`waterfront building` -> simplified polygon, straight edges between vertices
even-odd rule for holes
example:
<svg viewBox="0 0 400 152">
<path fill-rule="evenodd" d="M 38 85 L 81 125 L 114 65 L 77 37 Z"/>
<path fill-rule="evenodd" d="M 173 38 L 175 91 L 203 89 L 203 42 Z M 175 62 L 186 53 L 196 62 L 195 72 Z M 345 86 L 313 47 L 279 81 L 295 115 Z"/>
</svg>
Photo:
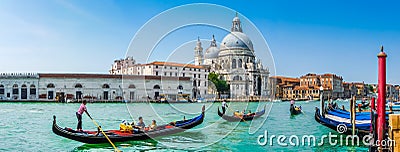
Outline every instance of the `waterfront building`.
<svg viewBox="0 0 400 152">
<path fill-rule="evenodd" d="M 191 98 L 195 99 L 200 97 L 207 98 L 212 98 L 213 94 L 208 94 L 208 77 L 209 69 L 205 66 L 190 64 L 184 64 L 180 63 L 168 62 L 155 61 L 150 63 L 142 64 L 136 63 L 132 57 L 128 57 L 125 59 L 115 60 L 109 72 L 109 73 L 113 75 L 118 74 L 129 76 L 127 75 L 148 76 L 160 76 L 161 79 L 168 78 L 173 78 L 184 77 L 188 78 L 191 82 L 192 86 L 190 88 L 191 92 L 190 94 Z M 161 95 L 158 95 L 154 98 L 157 98 Z"/>
<path fill-rule="evenodd" d="M 300 85 L 300 79 L 298 78 L 294 78 L 279 76 L 272 76 L 271 75 L 269 84 L 271 84 L 272 88 L 271 87 L 271 92 L 275 97 L 275 99 L 284 100 L 293 100 L 297 97 L 294 90 L 295 87 Z"/>
<path fill-rule="evenodd" d="M 104 101 L 113 100 L 142 101 L 146 101 L 149 99 L 153 99 L 161 94 L 169 94 L 173 95 L 180 94 L 191 94 L 191 90 L 192 86 L 190 78 L 186 77 L 172 77 L 150 76 L 138 76 L 132 75 L 126 76 L 122 75 L 100 74 L 83 74 L 61 73 L 0 73 L 0 100 L 54 100 L 61 101 L 86 99 L 95 101 L 100 100 Z M 177 98 L 172 96 L 171 98 Z"/>
<path fill-rule="evenodd" d="M 0 73 L 0 100 L 7 100 L 5 99 L 17 100 L 21 99 L 28 100 L 37 99 L 39 94 L 38 92 L 39 82 L 39 75 L 36 73 Z"/>
<path fill-rule="evenodd" d="M 333 98 L 343 98 L 344 94 L 343 95 L 344 90 L 343 85 L 343 78 L 334 74 L 329 74 L 331 73 L 319 75 L 311 73 L 309 73 L 305 75 L 300 77 L 300 86 L 294 89 L 298 92 L 297 93 L 299 98 L 308 98 L 313 97 L 313 98 L 317 97 L 318 98 L 320 94 L 319 95 L 319 92 L 321 85 L 324 91 L 324 97 Z"/>
<path fill-rule="evenodd" d="M 387 84 L 386 87 L 386 96 L 388 99 L 397 100 L 395 101 L 399 100 L 399 89 L 400 89 L 399 85 L 397 85 Z M 371 85 L 372 89 L 372 92 L 369 90 L 372 94 L 370 95 L 374 95 L 374 93 L 380 93 L 377 91 L 378 85 L 376 84 L 367 84 L 369 88 Z"/>
<path fill-rule="evenodd" d="M 387 84 L 386 87 L 386 95 L 387 93 L 386 97 L 391 100 L 397 100 L 398 98 L 398 90 L 396 90 L 396 86 L 391 84 Z"/>
<path fill-rule="evenodd" d="M 355 85 L 351 85 L 353 84 L 349 82 L 343 82 L 343 90 L 344 90 L 343 94 L 343 98 L 347 98 L 347 99 L 352 97 L 353 94 L 354 96 L 357 92 L 357 89 Z"/>
</svg>

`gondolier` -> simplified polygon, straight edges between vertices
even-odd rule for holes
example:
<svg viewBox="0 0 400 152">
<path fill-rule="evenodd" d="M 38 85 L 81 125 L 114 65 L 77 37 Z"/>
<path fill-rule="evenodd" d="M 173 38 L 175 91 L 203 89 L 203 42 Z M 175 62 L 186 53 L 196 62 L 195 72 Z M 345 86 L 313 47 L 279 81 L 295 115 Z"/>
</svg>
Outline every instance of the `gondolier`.
<svg viewBox="0 0 400 152">
<path fill-rule="evenodd" d="M 227 107 L 228 109 L 228 106 L 225 99 L 224 99 L 222 103 L 222 110 L 224 114 L 226 110 Z"/>
<path fill-rule="evenodd" d="M 78 121 L 77 127 L 77 131 L 81 131 L 82 133 L 82 115 L 84 111 L 90 118 L 91 118 L 90 114 L 87 112 L 87 108 L 86 107 L 87 101 L 85 100 L 84 99 L 78 110 L 76 113 L 76 114 Z"/>
</svg>

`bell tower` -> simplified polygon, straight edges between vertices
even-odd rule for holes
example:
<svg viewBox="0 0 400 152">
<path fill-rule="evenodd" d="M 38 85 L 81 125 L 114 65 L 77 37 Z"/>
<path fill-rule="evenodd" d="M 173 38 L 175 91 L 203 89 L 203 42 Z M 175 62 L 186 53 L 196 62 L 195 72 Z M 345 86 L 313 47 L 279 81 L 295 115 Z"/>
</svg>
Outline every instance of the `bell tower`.
<svg viewBox="0 0 400 152">
<path fill-rule="evenodd" d="M 236 16 L 234 18 L 232 22 L 232 25 L 231 32 L 242 32 L 242 29 L 240 20 L 238 16 L 238 14 L 236 11 Z"/>
<path fill-rule="evenodd" d="M 197 42 L 195 49 L 194 47 L 195 59 L 195 63 L 193 64 L 198 65 L 202 65 L 203 63 L 203 49 L 201 45 L 201 40 L 200 42 L 199 36 Z"/>
</svg>

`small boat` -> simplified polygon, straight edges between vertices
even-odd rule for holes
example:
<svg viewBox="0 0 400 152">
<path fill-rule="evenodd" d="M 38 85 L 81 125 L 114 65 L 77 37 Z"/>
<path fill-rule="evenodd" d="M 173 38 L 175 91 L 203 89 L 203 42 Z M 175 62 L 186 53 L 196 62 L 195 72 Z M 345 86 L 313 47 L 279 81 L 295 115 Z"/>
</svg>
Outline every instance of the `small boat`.
<svg viewBox="0 0 400 152">
<path fill-rule="evenodd" d="M 205 102 L 205 99 L 203 98 L 197 98 L 197 100 L 196 100 L 198 103 Z"/>
<path fill-rule="evenodd" d="M 386 105 L 387 109 L 388 108 L 392 107 L 392 109 L 400 109 L 400 102 L 388 102 Z"/>
<path fill-rule="evenodd" d="M 105 133 L 112 142 L 120 142 L 138 140 L 143 140 L 160 136 L 164 136 L 186 131 L 188 129 L 190 129 L 202 123 L 205 116 L 204 109 L 205 111 L 205 107 L 203 106 L 201 114 L 195 118 L 173 122 L 165 125 L 157 126 L 157 128 L 153 130 L 149 130 L 141 131 L 135 133 L 131 133 L 123 132 L 119 130 L 104 130 Z M 56 134 L 63 137 L 77 141 L 85 143 L 93 144 L 102 143 L 107 143 L 108 141 L 104 135 L 98 131 L 87 131 L 79 132 L 67 127 L 63 128 L 57 125 L 56 120 L 56 116 L 53 116 L 53 120 L 52 131 Z"/>
<path fill-rule="evenodd" d="M 338 131 L 339 127 L 338 128 L 339 125 L 346 126 L 344 130 L 340 130 L 342 131 L 339 133 L 348 134 L 348 135 L 352 134 L 352 127 L 350 115 L 350 112 L 344 110 L 338 109 L 332 109 L 328 110 L 325 112 L 323 117 L 321 116 L 319 108 L 316 108 L 315 115 L 315 120 L 321 124 L 330 128 L 334 130 Z M 356 112 L 355 116 L 356 118 L 355 122 L 356 124 L 355 129 L 356 127 L 356 133 L 361 136 L 369 134 L 370 130 L 371 122 L 371 112 Z M 388 115 L 392 113 L 390 112 L 386 112 L 386 117 L 387 123 L 389 118 Z"/>
<path fill-rule="evenodd" d="M 359 103 L 358 102 L 357 107 L 360 107 L 361 109 L 365 109 L 369 107 L 370 107 L 370 103 L 368 102 L 361 103 L 363 102 Z"/>
<path fill-rule="evenodd" d="M 263 115 L 264 115 L 265 111 L 265 107 L 264 105 L 264 109 L 261 111 L 255 113 L 244 115 L 241 117 L 233 116 L 229 116 L 225 114 L 220 111 L 219 106 L 218 109 L 218 115 L 224 119 L 231 122 L 244 121 L 250 121 Z"/>
<path fill-rule="evenodd" d="M 290 107 L 290 111 L 291 115 L 297 115 L 301 113 L 302 113 L 302 111 L 301 107 L 297 107 L 293 105 L 295 104 L 291 104 Z"/>
<path fill-rule="evenodd" d="M 327 111 L 324 115 L 325 116 L 321 116 L 319 108 L 316 108 L 315 113 L 315 120 L 319 123 L 341 133 L 350 135 L 351 133 L 352 135 L 352 126 L 350 116 L 350 112 L 341 110 L 339 109 L 332 109 Z M 356 113 L 356 118 L 355 122 L 356 126 L 355 125 L 357 135 L 365 135 L 369 134 L 370 130 L 371 123 L 370 112 L 358 112 L 360 113 Z M 339 131 L 338 129 L 339 129 L 343 129 Z M 340 126 L 344 127 L 340 128 Z"/>
</svg>

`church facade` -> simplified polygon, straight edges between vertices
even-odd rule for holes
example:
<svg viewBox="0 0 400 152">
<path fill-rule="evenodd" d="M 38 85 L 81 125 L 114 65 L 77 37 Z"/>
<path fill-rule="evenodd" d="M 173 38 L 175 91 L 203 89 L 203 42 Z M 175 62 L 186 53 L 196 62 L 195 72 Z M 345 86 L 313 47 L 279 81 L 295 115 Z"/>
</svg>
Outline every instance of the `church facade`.
<svg viewBox="0 0 400 152">
<path fill-rule="evenodd" d="M 214 72 L 220 75 L 220 79 L 226 80 L 230 87 L 230 98 L 245 98 L 250 96 L 265 97 L 268 95 L 268 82 L 269 72 L 268 68 L 264 68 L 260 60 L 256 56 L 251 39 L 243 32 L 240 19 L 237 16 L 233 18 L 231 32 L 224 37 L 221 42 L 219 48 L 213 34 L 209 47 L 204 52 L 199 39 L 195 48 L 194 47 L 195 61 L 195 65 L 203 65 L 209 67 L 210 72 Z"/>
</svg>

